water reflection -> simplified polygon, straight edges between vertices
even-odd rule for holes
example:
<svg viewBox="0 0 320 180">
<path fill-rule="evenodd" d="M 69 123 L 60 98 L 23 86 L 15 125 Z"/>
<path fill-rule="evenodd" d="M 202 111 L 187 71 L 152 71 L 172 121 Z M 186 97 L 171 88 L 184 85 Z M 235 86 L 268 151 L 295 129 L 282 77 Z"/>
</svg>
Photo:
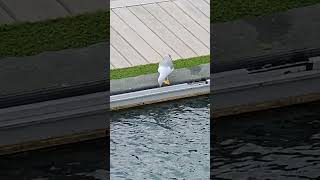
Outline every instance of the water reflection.
<svg viewBox="0 0 320 180">
<path fill-rule="evenodd" d="M 108 171 L 108 156 L 106 156 L 107 139 L 99 139 L 97 140 L 78 143 L 62 146 L 33 151 L 11 155 L 5 156 L 0 156 L 0 179 L 3 180 L 78 180 L 107 180 Z"/>
<path fill-rule="evenodd" d="M 111 150 L 111 179 L 209 179 L 209 147 L 210 139 L 209 116 L 209 101 L 208 97 L 199 97 L 194 99 L 187 99 L 178 101 L 147 106 L 124 111 L 120 111 L 112 114 L 110 152 Z"/>
<path fill-rule="evenodd" d="M 214 140 L 212 146 L 212 160 L 213 164 L 212 169 L 214 179 L 257 179 L 261 180 L 274 179 L 320 179 L 320 102 L 273 110 L 234 117 L 222 118 L 214 125 Z"/>
</svg>

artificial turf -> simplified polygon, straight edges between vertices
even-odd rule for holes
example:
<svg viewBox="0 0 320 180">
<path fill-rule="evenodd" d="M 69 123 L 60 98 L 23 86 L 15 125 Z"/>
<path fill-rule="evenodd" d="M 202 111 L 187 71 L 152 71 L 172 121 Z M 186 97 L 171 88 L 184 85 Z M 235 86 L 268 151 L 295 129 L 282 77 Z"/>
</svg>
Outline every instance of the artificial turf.
<svg viewBox="0 0 320 180">
<path fill-rule="evenodd" d="M 109 30 L 108 26 L 109 22 L 109 11 L 100 11 L 98 12 L 81 14 L 76 16 L 53 19 L 54 20 L 48 20 L 41 22 L 28 22 L 4 25 L 0 25 L 0 57 L 17 56 L 23 56 L 34 55 L 46 51 L 54 51 L 71 48 L 78 48 L 83 47 L 100 42 L 108 41 L 109 37 Z"/>
<path fill-rule="evenodd" d="M 141 75 L 148 74 L 157 73 L 158 64 L 149 64 L 145 65 L 135 66 L 131 67 L 118 69 L 112 69 L 110 73 L 110 79 L 120 79 L 129 77 L 133 77 Z M 210 57 L 208 54 L 207 56 L 203 56 L 185 59 L 181 59 L 173 61 L 174 65 L 174 68 L 177 69 L 183 68 L 190 67 L 202 64 L 210 63 Z"/>
<path fill-rule="evenodd" d="M 230 21 L 246 17 L 262 16 L 274 13 L 286 11 L 293 8 L 296 8 L 315 4 L 320 3 L 320 0 L 211 0 L 210 5 L 211 10 L 211 14 L 210 23 L 216 23 Z"/>
</svg>

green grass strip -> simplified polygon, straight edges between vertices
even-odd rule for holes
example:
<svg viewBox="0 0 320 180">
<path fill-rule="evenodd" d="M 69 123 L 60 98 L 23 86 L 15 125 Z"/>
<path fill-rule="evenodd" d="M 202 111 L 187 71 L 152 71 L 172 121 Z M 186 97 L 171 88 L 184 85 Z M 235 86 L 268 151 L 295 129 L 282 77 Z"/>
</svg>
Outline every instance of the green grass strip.
<svg viewBox="0 0 320 180">
<path fill-rule="evenodd" d="M 110 75 L 110 79 L 119 79 L 137 76 L 147 74 L 157 73 L 158 65 L 158 63 L 154 64 L 151 64 L 135 66 L 126 68 L 116 69 L 112 69 Z M 181 59 L 173 61 L 175 69 L 185 68 L 194 66 L 202 64 L 210 63 L 210 55 L 206 55 L 208 56 L 203 56 L 185 59 Z"/>
<path fill-rule="evenodd" d="M 21 56 L 34 55 L 44 51 L 53 51 L 71 48 L 78 48 L 83 47 L 100 42 L 107 41 L 109 38 L 109 30 L 108 26 L 109 22 L 109 12 L 103 11 L 90 13 L 69 17 L 60 18 L 39 22 L 29 22 L 13 24 L 3 25 L 0 26 L 0 57 L 15 56 Z"/>
<path fill-rule="evenodd" d="M 211 0 L 210 6 L 211 8 L 211 17 L 210 19 L 211 23 L 216 23 L 229 21 L 238 19 L 246 17 L 257 16 L 261 16 L 271 14 L 273 13 L 286 11 L 293 8 L 296 8 L 315 4 L 320 3 L 320 0 Z"/>
</svg>

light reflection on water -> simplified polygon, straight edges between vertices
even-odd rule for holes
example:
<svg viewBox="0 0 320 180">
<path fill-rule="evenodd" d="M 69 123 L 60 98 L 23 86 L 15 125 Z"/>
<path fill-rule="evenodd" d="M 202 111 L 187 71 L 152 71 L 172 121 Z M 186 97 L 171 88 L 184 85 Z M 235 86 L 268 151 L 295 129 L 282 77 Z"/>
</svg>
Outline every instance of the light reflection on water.
<svg viewBox="0 0 320 180">
<path fill-rule="evenodd" d="M 113 113 L 112 118 L 110 134 L 110 159 L 110 164 L 111 180 L 116 179 L 209 179 L 209 162 L 210 158 L 209 151 L 210 146 L 209 101 L 209 97 L 197 97 L 199 98 L 188 99 L 167 103 L 157 104 Z"/>
<path fill-rule="evenodd" d="M 261 180 L 274 179 L 280 180 L 309 179 L 320 179 L 320 102 L 308 104 L 248 114 L 246 115 L 231 117 L 220 119 L 214 126 L 213 148 L 211 152 L 213 165 L 212 168 L 214 179 L 257 179 Z"/>
</svg>

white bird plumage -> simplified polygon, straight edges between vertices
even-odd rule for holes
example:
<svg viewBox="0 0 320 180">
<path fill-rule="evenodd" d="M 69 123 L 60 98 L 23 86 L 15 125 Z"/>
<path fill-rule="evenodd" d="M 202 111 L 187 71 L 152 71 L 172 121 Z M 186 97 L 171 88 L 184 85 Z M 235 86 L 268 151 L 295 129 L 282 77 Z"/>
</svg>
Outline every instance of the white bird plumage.
<svg viewBox="0 0 320 180">
<path fill-rule="evenodd" d="M 174 69 L 174 67 L 171 56 L 169 55 L 167 56 L 165 56 L 162 61 L 160 61 L 158 69 L 159 74 L 158 81 L 160 88 L 164 82 L 165 84 L 168 85 L 170 84 L 168 77 L 173 71 Z"/>
</svg>

